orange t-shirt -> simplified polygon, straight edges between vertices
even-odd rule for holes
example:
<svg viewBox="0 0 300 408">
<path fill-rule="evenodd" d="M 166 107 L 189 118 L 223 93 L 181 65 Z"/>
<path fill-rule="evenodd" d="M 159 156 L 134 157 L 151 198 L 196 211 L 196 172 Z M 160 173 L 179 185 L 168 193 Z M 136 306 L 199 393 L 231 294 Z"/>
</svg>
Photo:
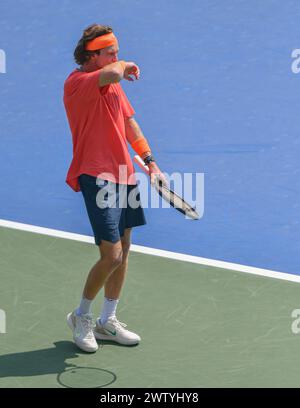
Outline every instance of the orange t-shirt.
<svg viewBox="0 0 300 408">
<path fill-rule="evenodd" d="M 125 119 L 131 116 L 135 113 L 119 83 L 107 85 L 103 87 L 98 87 L 99 70 L 87 73 L 76 69 L 67 78 L 64 85 L 64 103 L 73 139 L 73 158 L 67 174 L 66 182 L 75 192 L 80 191 L 78 177 L 83 173 L 122 184 L 137 184 L 134 175 L 134 168 L 128 150 L 125 129 Z M 121 171 L 118 170 L 121 164 Z"/>
</svg>

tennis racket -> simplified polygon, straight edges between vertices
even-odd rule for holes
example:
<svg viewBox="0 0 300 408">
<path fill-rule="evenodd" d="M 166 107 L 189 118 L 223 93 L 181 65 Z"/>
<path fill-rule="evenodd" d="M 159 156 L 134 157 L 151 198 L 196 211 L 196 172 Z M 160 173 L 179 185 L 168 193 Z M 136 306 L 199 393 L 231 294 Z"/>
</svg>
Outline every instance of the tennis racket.
<svg viewBox="0 0 300 408">
<path fill-rule="evenodd" d="M 160 180 L 153 185 L 161 197 L 177 210 L 189 218 L 196 220 L 200 218 L 196 210 L 181 197 L 172 190 L 165 186 Z M 135 155 L 134 160 L 143 171 L 149 175 L 149 168 L 144 162 L 139 155 Z"/>
</svg>

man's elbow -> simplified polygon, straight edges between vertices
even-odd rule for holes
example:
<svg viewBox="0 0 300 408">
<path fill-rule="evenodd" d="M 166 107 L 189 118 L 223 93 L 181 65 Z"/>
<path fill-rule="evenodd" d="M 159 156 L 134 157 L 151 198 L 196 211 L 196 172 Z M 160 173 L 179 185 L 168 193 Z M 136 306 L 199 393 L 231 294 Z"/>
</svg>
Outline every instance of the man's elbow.
<svg viewBox="0 0 300 408">
<path fill-rule="evenodd" d="M 131 123 L 135 122 L 135 120 L 133 116 L 128 116 L 130 117 L 126 117 L 125 120 L 127 124 L 133 124 Z"/>
<path fill-rule="evenodd" d="M 113 82 L 114 83 L 120 82 L 123 78 L 123 77 L 121 73 L 118 69 L 115 69 L 111 71 L 111 79 Z"/>
</svg>

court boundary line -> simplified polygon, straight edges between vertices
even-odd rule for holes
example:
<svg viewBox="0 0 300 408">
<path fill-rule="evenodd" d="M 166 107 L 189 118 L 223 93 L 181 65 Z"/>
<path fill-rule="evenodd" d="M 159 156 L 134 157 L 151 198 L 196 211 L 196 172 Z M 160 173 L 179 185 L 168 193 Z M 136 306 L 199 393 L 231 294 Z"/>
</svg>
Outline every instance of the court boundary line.
<svg viewBox="0 0 300 408">
<path fill-rule="evenodd" d="M 300 283 L 300 276 L 288 273 L 259 268 L 250 266 L 205 258 L 174 252 L 148 247 L 132 244 L 131 247 L 131 251 L 148 255 L 157 256 L 165 258 L 187 262 L 201 265 L 208 266 L 244 273 L 273 278 L 287 281 Z M 19 230 L 60 238 L 94 244 L 94 237 L 43 227 L 11 221 L 0 219 L 0 227 L 2 227 Z"/>
</svg>

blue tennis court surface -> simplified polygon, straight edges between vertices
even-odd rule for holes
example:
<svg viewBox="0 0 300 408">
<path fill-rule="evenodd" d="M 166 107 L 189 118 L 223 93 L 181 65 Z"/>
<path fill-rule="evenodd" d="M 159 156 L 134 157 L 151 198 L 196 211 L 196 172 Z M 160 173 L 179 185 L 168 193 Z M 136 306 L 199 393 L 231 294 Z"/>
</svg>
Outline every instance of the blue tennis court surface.
<svg viewBox="0 0 300 408">
<path fill-rule="evenodd" d="M 148 225 L 134 230 L 133 243 L 141 245 L 273 270 L 299 274 L 300 252 L 299 194 L 300 190 L 299 155 L 300 151 L 299 126 L 300 99 L 298 93 L 300 76 L 291 71 L 291 52 L 300 46 L 300 26 L 296 17 L 300 11 L 300 4 L 295 1 L 195 1 L 113 1 L 108 2 L 90 1 L 87 8 L 82 1 L 56 0 L 50 2 L 2 0 L 0 7 L 0 47 L 6 54 L 6 73 L 0 73 L 0 143 L 1 201 L 0 218 L 35 225 L 88 235 L 92 235 L 81 195 L 74 192 L 64 183 L 72 152 L 71 138 L 62 103 L 63 82 L 73 68 L 72 53 L 84 27 L 93 22 L 111 25 L 119 38 L 120 58 L 134 61 L 141 67 L 141 81 L 134 83 L 123 83 L 124 88 L 136 112 L 136 118 L 149 141 L 161 169 L 167 172 L 197 172 L 205 174 L 205 208 L 202 220 L 195 222 L 186 220 L 173 209 L 146 209 Z"/>
</svg>

